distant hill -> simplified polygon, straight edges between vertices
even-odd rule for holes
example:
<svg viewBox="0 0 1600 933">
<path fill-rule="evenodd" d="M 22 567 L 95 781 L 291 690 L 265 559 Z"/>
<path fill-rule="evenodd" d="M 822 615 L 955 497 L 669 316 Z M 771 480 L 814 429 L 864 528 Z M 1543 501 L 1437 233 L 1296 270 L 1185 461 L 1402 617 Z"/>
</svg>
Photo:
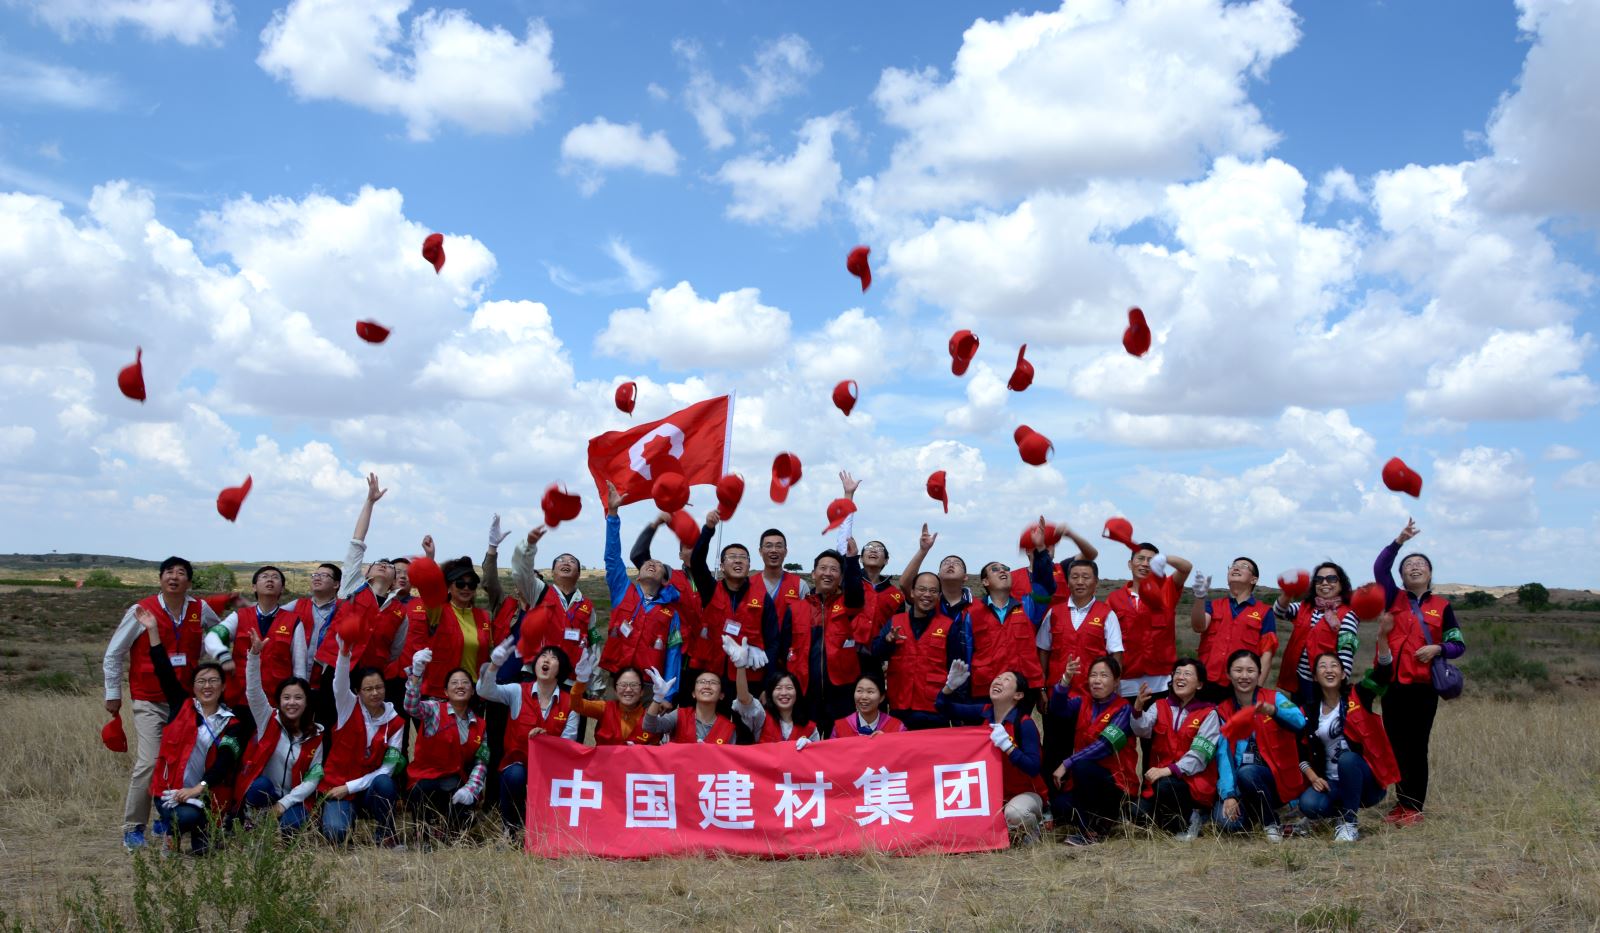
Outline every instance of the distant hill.
<svg viewBox="0 0 1600 933">
<path fill-rule="evenodd" d="M 0 555 L 0 570 L 27 571 L 62 570 L 85 570 L 97 568 L 116 569 L 156 569 L 160 561 L 144 560 L 119 556 L 93 554 L 52 552 L 48 554 L 18 554 Z"/>
</svg>

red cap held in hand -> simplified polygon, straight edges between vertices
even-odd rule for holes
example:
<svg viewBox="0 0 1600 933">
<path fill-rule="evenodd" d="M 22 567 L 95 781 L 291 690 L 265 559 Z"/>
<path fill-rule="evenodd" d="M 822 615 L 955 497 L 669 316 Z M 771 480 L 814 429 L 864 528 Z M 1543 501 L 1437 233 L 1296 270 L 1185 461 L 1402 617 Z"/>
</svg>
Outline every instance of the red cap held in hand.
<svg viewBox="0 0 1600 933">
<path fill-rule="evenodd" d="M 952 371 L 954 375 L 961 376 L 966 372 L 979 347 L 979 339 L 972 331 L 963 329 L 955 332 L 951 337 L 949 343 L 949 351 L 952 358 Z"/>
<path fill-rule="evenodd" d="M 1304 569 L 1294 569 L 1281 574 L 1278 579 L 1279 588 L 1291 601 L 1298 600 L 1304 597 L 1310 589 L 1311 585 L 1310 572 Z"/>
<path fill-rule="evenodd" d="M 1392 491 L 1406 493 L 1414 497 L 1420 497 L 1422 486 L 1422 478 L 1399 458 L 1395 457 L 1386 462 L 1382 470 L 1382 479 L 1386 487 Z"/>
<path fill-rule="evenodd" d="M 652 497 L 657 507 L 663 512 L 674 513 L 684 508 L 689 498 L 689 486 L 681 473 L 663 473 L 658 475 L 652 485 Z"/>
<path fill-rule="evenodd" d="M 382 344 L 390 335 L 392 330 L 374 321 L 368 320 L 356 322 L 356 333 L 359 338 L 367 342 L 375 344 Z"/>
<path fill-rule="evenodd" d="M 669 524 L 672 531 L 684 547 L 692 547 L 697 543 L 700 531 L 699 523 L 687 511 L 679 510 L 673 512 L 670 517 Z"/>
<path fill-rule="evenodd" d="M 434 268 L 437 274 L 441 271 L 446 259 L 443 247 L 443 235 L 439 233 L 431 233 L 424 241 L 422 248 L 422 255 Z"/>
<path fill-rule="evenodd" d="M 1357 588 L 1351 596 L 1350 605 L 1360 621 L 1372 621 L 1381 616 L 1387 609 L 1384 589 L 1376 581 Z"/>
<path fill-rule="evenodd" d="M 1033 537 L 1038 528 L 1037 522 L 1033 522 L 1024 527 L 1019 538 L 1019 549 L 1030 554 L 1035 548 Z M 1064 534 L 1060 527 L 1052 523 L 1046 523 L 1046 532 L 1043 547 L 1048 548 L 1053 546 L 1060 541 Z M 1021 567 L 1014 575 L 1021 571 Z"/>
<path fill-rule="evenodd" d="M 845 416 L 849 416 L 858 398 L 858 386 L 854 380 L 842 380 L 834 388 L 832 394 L 833 403 L 842 411 Z"/>
<path fill-rule="evenodd" d="M 243 600 L 239 593 L 220 593 L 200 597 L 209 606 L 219 619 L 223 618 L 236 607 L 243 604 Z"/>
<path fill-rule="evenodd" d="M 772 466 L 772 476 L 769 491 L 772 501 L 780 504 L 785 502 L 790 488 L 800 480 L 802 473 L 802 464 L 797 455 L 789 452 L 777 454 Z"/>
<path fill-rule="evenodd" d="M 1036 466 L 1046 464 L 1054 447 L 1047 437 L 1026 426 L 1020 426 L 1014 434 L 1018 447 L 1021 459 L 1026 463 Z"/>
<path fill-rule="evenodd" d="M 101 739 L 105 747 L 110 751 L 120 753 L 126 753 L 129 747 L 125 732 L 119 715 L 111 718 L 103 727 L 100 733 Z"/>
<path fill-rule="evenodd" d="M 1128 310 L 1128 325 L 1124 333 L 1122 340 L 1125 350 L 1132 355 L 1139 357 L 1143 356 L 1150 348 L 1152 339 L 1150 331 L 1141 308 L 1133 307 Z"/>
<path fill-rule="evenodd" d="M 870 286 L 872 279 L 868 258 L 871 249 L 866 246 L 857 246 L 849 252 L 847 259 L 847 270 L 861 280 L 861 291 L 865 292 Z"/>
<path fill-rule="evenodd" d="M 1107 520 L 1103 528 L 1102 537 L 1118 542 L 1128 547 L 1132 550 L 1137 550 L 1137 544 L 1133 538 L 1133 530 L 1131 524 L 1127 519 L 1120 517 L 1114 517 Z"/>
<path fill-rule="evenodd" d="M 836 498 L 827 507 L 828 525 L 823 529 L 823 533 L 831 532 L 844 522 L 847 517 L 857 511 L 855 504 L 847 498 Z"/>
<path fill-rule="evenodd" d="M 432 609 L 441 608 L 447 600 L 448 590 L 441 568 L 432 558 L 424 557 L 412 557 L 408 567 L 408 577 L 411 584 L 415 588 L 425 608 Z"/>
<path fill-rule="evenodd" d="M 252 477 L 248 475 L 243 484 L 239 486 L 226 488 L 219 493 L 216 503 L 218 513 L 227 520 L 231 522 L 235 521 L 244 500 L 251 490 L 252 484 Z"/>
<path fill-rule="evenodd" d="M 726 474 L 716 483 L 716 492 L 718 503 L 717 507 L 720 520 L 726 521 L 732 517 L 743 496 L 745 489 L 745 483 L 741 475 L 735 474 Z"/>
<path fill-rule="evenodd" d="M 120 370 L 117 379 L 118 386 L 123 395 L 131 399 L 143 403 L 146 399 L 146 392 L 142 372 L 142 347 L 136 349 L 136 361 Z"/>
<path fill-rule="evenodd" d="M 946 471 L 938 470 L 930 474 L 926 482 L 927 494 L 933 499 L 943 504 L 944 512 L 948 514 L 948 500 L 946 486 Z"/>
<path fill-rule="evenodd" d="M 1139 600 L 1156 613 L 1162 613 L 1167 608 L 1165 602 L 1166 597 L 1164 583 L 1165 578 L 1151 572 L 1139 581 L 1138 588 Z"/>
<path fill-rule="evenodd" d="M 1255 706 L 1251 705 L 1243 708 L 1234 713 L 1221 725 L 1221 733 L 1230 740 L 1235 741 L 1241 740 L 1252 733 L 1254 729 L 1254 720 L 1257 712 Z"/>
<path fill-rule="evenodd" d="M 614 398 L 616 407 L 624 413 L 631 415 L 635 407 L 637 391 L 637 382 L 629 381 L 623 383 L 616 388 Z"/>
<path fill-rule="evenodd" d="M 1033 365 L 1025 359 L 1027 345 L 1023 344 L 1019 350 L 1016 365 L 1008 381 L 1007 386 L 1011 391 L 1020 392 L 1025 390 L 1031 385 L 1035 373 Z"/>
<path fill-rule="evenodd" d="M 553 529 L 562 522 L 576 519 L 581 511 L 581 497 L 567 492 L 557 484 L 553 484 L 544 492 L 541 502 L 545 526 Z"/>
</svg>

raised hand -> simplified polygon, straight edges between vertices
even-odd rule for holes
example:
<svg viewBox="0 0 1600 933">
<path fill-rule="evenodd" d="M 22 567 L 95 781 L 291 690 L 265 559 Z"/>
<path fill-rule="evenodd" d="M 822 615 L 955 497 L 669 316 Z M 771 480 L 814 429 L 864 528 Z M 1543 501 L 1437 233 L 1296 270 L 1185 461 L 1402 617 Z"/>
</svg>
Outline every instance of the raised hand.
<svg viewBox="0 0 1600 933">
<path fill-rule="evenodd" d="M 944 688 L 945 693 L 953 693 L 963 685 L 970 678 L 970 669 L 966 662 L 958 659 L 951 662 Z"/>
<path fill-rule="evenodd" d="M 423 537 L 421 544 L 424 555 L 431 560 L 435 558 L 435 545 L 431 534 Z"/>
<path fill-rule="evenodd" d="M 1397 544 L 1403 545 L 1412 538 L 1420 534 L 1420 530 L 1416 525 L 1415 520 L 1408 517 L 1408 523 L 1396 539 Z"/>
<path fill-rule="evenodd" d="M 1137 710 L 1141 713 L 1145 711 L 1153 700 L 1153 696 L 1147 683 L 1141 683 L 1134 705 Z"/>
<path fill-rule="evenodd" d="M 623 497 L 612 482 L 608 481 L 606 484 L 606 515 L 616 515 L 622 503 Z"/>
<path fill-rule="evenodd" d="M 258 627 L 253 624 L 248 626 L 249 642 L 249 653 L 254 656 L 259 656 L 263 647 L 263 640 Z"/>
<path fill-rule="evenodd" d="M 930 551 L 937 538 L 937 533 L 930 533 L 928 525 L 924 523 L 921 528 L 921 532 L 919 538 L 919 549 L 925 553 Z"/>
<path fill-rule="evenodd" d="M 383 497 L 388 490 L 379 487 L 379 480 L 375 473 L 369 473 L 367 480 L 368 485 L 367 498 L 367 502 L 374 503 Z"/>
<path fill-rule="evenodd" d="M 847 539 L 845 555 L 853 557 L 859 555 L 859 550 L 856 541 L 853 536 Z"/>
<path fill-rule="evenodd" d="M 714 528 L 719 524 L 721 517 L 718 510 L 712 509 L 706 514 L 705 521 L 705 527 Z"/>
<path fill-rule="evenodd" d="M 526 538 L 527 544 L 531 546 L 536 545 L 543 536 L 547 533 L 548 529 L 542 525 L 530 530 Z"/>
<path fill-rule="evenodd" d="M 860 485 L 860 481 L 855 480 L 848 471 L 840 471 L 839 476 L 842 486 L 845 498 L 853 500 L 854 494 Z"/>
<path fill-rule="evenodd" d="M 493 516 L 488 535 L 488 547 L 491 549 L 497 549 L 500 544 L 510 535 L 510 532 L 501 532 L 501 517 L 496 512 Z"/>
</svg>

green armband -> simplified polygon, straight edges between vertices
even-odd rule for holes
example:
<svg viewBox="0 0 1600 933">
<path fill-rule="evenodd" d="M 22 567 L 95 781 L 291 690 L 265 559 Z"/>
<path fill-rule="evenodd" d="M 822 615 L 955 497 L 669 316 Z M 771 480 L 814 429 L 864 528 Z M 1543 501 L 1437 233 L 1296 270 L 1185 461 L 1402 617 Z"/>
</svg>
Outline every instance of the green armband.
<svg viewBox="0 0 1600 933">
<path fill-rule="evenodd" d="M 1197 755 L 1204 764 L 1210 762 L 1216 753 L 1216 743 L 1204 736 L 1196 736 L 1190 747 L 1190 751 Z"/>
<path fill-rule="evenodd" d="M 396 769 L 404 766 L 407 760 L 403 752 L 399 749 L 393 748 L 389 748 L 386 752 L 383 759 L 382 764 L 387 765 L 392 765 Z"/>
<path fill-rule="evenodd" d="M 232 640 L 233 636 L 228 631 L 225 625 L 219 624 L 209 629 L 207 633 L 217 635 L 224 645 L 231 647 Z"/>
<path fill-rule="evenodd" d="M 1115 725 L 1109 725 L 1101 732 L 1101 737 L 1107 741 L 1115 751 L 1120 751 L 1128 744 L 1128 737 L 1126 733 Z"/>
<path fill-rule="evenodd" d="M 1359 639 L 1356 633 L 1343 631 L 1338 635 L 1337 647 L 1340 652 L 1350 651 L 1353 654 L 1357 649 L 1359 645 Z"/>
<path fill-rule="evenodd" d="M 1445 631 L 1443 641 L 1464 645 L 1464 641 L 1459 627 L 1453 627 Z"/>
<path fill-rule="evenodd" d="M 322 765 L 318 764 L 311 769 L 305 776 L 303 780 L 320 784 L 322 778 L 324 774 L 324 770 Z"/>
</svg>

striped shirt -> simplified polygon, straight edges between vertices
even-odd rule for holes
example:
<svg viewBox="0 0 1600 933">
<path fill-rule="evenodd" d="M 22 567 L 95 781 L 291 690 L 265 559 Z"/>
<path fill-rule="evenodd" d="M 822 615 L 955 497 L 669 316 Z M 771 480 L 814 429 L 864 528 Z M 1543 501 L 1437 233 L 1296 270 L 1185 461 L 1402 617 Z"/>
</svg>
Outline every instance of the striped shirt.
<svg viewBox="0 0 1600 933">
<path fill-rule="evenodd" d="M 1345 675 L 1352 675 L 1354 659 L 1359 643 L 1358 631 L 1359 619 L 1351 609 L 1346 612 L 1339 626 L 1336 643 L 1338 656 Z M 1301 608 L 1302 602 L 1294 602 L 1285 607 L 1275 605 L 1274 610 L 1279 620 L 1292 628 Z M 1314 679 L 1311 665 L 1315 658 L 1309 657 L 1309 652 L 1302 652 L 1301 658 L 1296 659 L 1296 671 L 1301 681 L 1310 682 Z M 1313 608 L 1310 617 L 1310 624 L 1313 630 L 1319 625 L 1323 624 L 1324 614 L 1321 609 Z"/>
</svg>

